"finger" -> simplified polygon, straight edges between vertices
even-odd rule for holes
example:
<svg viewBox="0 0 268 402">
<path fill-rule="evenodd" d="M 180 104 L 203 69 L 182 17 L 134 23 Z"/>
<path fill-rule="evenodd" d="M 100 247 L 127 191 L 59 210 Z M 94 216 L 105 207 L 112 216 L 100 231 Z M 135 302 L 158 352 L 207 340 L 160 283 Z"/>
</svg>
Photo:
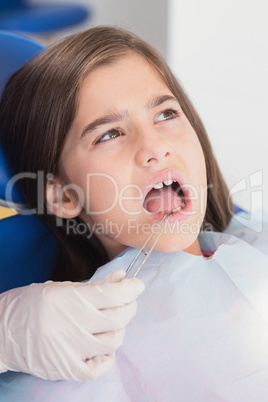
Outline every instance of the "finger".
<svg viewBox="0 0 268 402">
<path fill-rule="evenodd" d="M 99 343 L 100 342 L 103 346 L 102 353 L 106 353 L 105 354 L 113 352 L 117 349 L 122 345 L 126 330 L 126 328 L 122 328 L 122 329 L 114 331 L 105 332 L 103 333 L 95 334 L 95 337 Z M 107 346 L 108 348 L 105 347 Z"/>
<path fill-rule="evenodd" d="M 114 365 L 115 359 L 115 352 L 118 347 L 122 345 L 125 333 L 125 329 L 121 329 L 123 330 L 109 332 L 96 335 L 96 339 L 103 344 L 103 354 L 96 355 L 89 358 L 85 358 L 84 361 L 86 363 L 88 371 L 88 376 L 87 378 L 91 380 L 95 380 L 101 377 L 111 370 Z M 106 346 L 107 345 L 110 351 L 112 347 L 113 352 L 108 352 L 104 353 Z"/>
<path fill-rule="evenodd" d="M 80 296 L 86 300 L 99 309 L 111 308 L 117 306 L 123 305 L 131 302 L 137 298 L 144 290 L 145 286 L 143 282 L 136 278 L 132 278 L 130 279 L 123 279 L 117 282 L 105 282 L 100 285 L 91 282 L 79 284 L 75 284 L 74 286 L 77 292 L 79 292 Z"/>
<path fill-rule="evenodd" d="M 95 284 L 102 285 L 107 282 L 119 282 L 123 279 L 125 278 L 126 272 L 127 271 L 122 270 L 118 270 L 114 272 L 108 274 L 104 279 L 95 281 L 93 283 Z"/>
<path fill-rule="evenodd" d="M 125 333 L 125 328 L 118 331 L 112 331 L 95 335 L 85 332 L 80 336 L 77 334 L 69 339 L 69 342 L 64 341 L 59 344 L 56 342 L 51 345 L 45 345 L 49 348 L 45 354 L 46 360 L 44 365 L 37 364 L 35 371 L 35 375 L 41 378 L 53 380 L 65 379 L 79 381 L 98 378 L 112 368 L 114 362 L 115 350 L 122 344 Z M 46 358 L 53 355 L 53 359 Z M 38 361 L 40 364 L 40 355 Z M 46 369 L 41 369 L 46 366 Z"/>
<path fill-rule="evenodd" d="M 112 331 L 91 335 L 86 338 L 86 336 L 82 341 L 82 345 L 76 348 L 77 352 L 80 356 L 79 360 L 83 359 L 83 361 L 91 359 L 97 356 L 107 355 L 113 353 L 122 345 L 125 334 L 126 329 L 124 328 L 116 331 Z M 88 339 L 88 344 L 86 344 L 86 339 Z"/>
<path fill-rule="evenodd" d="M 108 275 L 104 280 L 93 282 L 95 281 L 82 282 L 84 283 L 76 282 L 55 282 L 47 283 L 42 289 L 42 297 L 47 305 L 51 304 L 51 306 L 55 305 L 55 299 L 64 300 L 64 307 L 70 309 L 76 303 L 81 308 L 85 307 L 88 303 L 100 310 L 101 309 L 110 308 L 128 303 L 134 300 L 144 291 L 145 287 L 143 282 L 136 278 L 124 279 L 125 271 L 120 270 Z"/>
<path fill-rule="evenodd" d="M 126 274 L 126 271 L 122 270 L 118 270 L 118 271 L 113 272 L 107 275 L 107 277 L 105 279 L 106 282 L 118 282 L 125 278 Z"/>
<path fill-rule="evenodd" d="M 57 321 L 54 320 L 53 326 L 48 326 L 48 329 L 44 328 L 44 334 L 60 331 L 65 327 L 77 332 L 78 333 L 85 331 L 93 334 L 118 330 L 124 328 L 137 312 L 137 301 L 135 300 L 122 306 L 118 306 L 106 309 L 98 309 L 91 305 L 93 304 L 87 302 L 82 305 L 76 300 L 74 300 L 72 306 L 68 309 L 63 309 Z"/>
<path fill-rule="evenodd" d="M 97 333 L 117 330 L 126 326 L 135 314 L 137 309 L 137 304 L 134 296 L 140 293 L 140 290 L 144 288 L 143 283 L 138 280 L 131 279 L 125 279 L 120 282 L 103 284 L 103 287 L 84 286 L 87 284 L 76 284 L 65 289 L 63 298 L 61 294 L 53 292 L 46 295 L 43 305 L 45 306 L 42 311 L 42 319 L 38 326 L 40 332 L 48 335 L 54 332 L 60 331 L 64 328 L 69 328 L 70 330 L 81 331 L 85 330 L 91 333 Z M 46 325 L 47 322 L 53 322 L 53 325 Z M 111 302 L 111 298 L 117 298 L 118 299 Z M 125 294 L 129 290 L 131 296 Z"/>
<path fill-rule="evenodd" d="M 99 356 L 96 356 L 91 359 L 85 361 L 86 368 L 87 370 L 85 374 L 87 378 L 84 378 L 84 380 L 88 379 L 93 381 L 96 380 L 104 375 L 112 369 L 114 365 L 115 359 L 115 355 L 113 352 L 112 354 L 108 354 Z"/>
<path fill-rule="evenodd" d="M 81 328 L 81 331 L 85 330 L 89 333 L 96 334 L 112 331 L 116 331 L 124 328 L 134 316 L 137 310 L 137 302 L 135 301 L 130 303 L 123 306 L 112 308 L 113 309 L 97 310 L 95 311 L 94 316 L 90 314 L 86 321 L 86 316 L 76 318 L 77 320 L 80 319 L 79 327 Z"/>
<path fill-rule="evenodd" d="M 135 315 L 137 311 L 137 301 L 133 301 L 133 302 L 127 304 L 123 306 L 116 307 L 116 308 L 100 310 L 103 315 L 107 321 L 106 321 L 105 325 L 109 325 L 110 326 L 110 330 L 117 330 L 125 327 L 129 322 Z M 107 332 L 105 331 L 99 331 L 102 332 Z"/>
</svg>

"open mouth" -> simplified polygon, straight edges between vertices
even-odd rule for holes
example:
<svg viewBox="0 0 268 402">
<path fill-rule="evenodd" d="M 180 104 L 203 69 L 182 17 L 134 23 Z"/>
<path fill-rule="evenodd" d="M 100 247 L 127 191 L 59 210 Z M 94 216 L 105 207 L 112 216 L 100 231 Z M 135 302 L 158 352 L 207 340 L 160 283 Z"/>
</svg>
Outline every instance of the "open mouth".
<svg viewBox="0 0 268 402">
<path fill-rule="evenodd" d="M 154 214 L 159 213 L 176 212 L 181 210 L 185 207 L 186 203 L 186 196 L 185 192 L 178 181 L 171 179 L 169 179 L 162 182 L 155 184 L 152 188 L 147 194 L 144 201 L 143 206 L 147 211 Z"/>
</svg>

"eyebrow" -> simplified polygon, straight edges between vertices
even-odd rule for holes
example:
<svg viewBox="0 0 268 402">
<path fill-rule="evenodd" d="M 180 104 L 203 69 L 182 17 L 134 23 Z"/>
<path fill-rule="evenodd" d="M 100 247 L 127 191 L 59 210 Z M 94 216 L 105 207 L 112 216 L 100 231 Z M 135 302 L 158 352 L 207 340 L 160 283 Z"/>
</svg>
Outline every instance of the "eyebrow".
<svg viewBox="0 0 268 402">
<path fill-rule="evenodd" d="M 82 139 L 85 135 L 90 133 L 100 126 L 103 125 L 117 122 L 122 120 L 129 115 L 127 111 L 123 111 L 121 112 L 115 112 L 108 114 L 96 119 L 92 122 L 85 126 L 83 130 L 82 131 L 81 137 Z M 164 95 L 162 96 L 158 96 L 150 100 L 146 105 L 147 109 L 152 109 L 158 106 L 167 101 L 173 101 L 178 102 L 176 98 L 174 96 L 170 95 Z"/>
<path fill-rule="evenodd" d="M 156 107 L 161 105 L 163 103 L 167 101 L 173 101 L 178 102 L 176 98 L 172 95 L 165 95 L 161 96 L 158 96 L 149 101 L 146 106 L 148 109 L 152 109 Z"/>
<path fill-rule="evenodd" d="M 82 138 L 87 134 L 93 131 L 98 127 L 102 125 L 117 122 L 123 120 L 124 116 L 125 118 L 127 114 L 126 110 L 125 112 L 120 113 L 112 113 L 107 115 L 101 116 L 103 117 L 98 118 L 89 124 L 85 127 L 84 128 L 82 132 L 81 137 Z"/>
</svg>

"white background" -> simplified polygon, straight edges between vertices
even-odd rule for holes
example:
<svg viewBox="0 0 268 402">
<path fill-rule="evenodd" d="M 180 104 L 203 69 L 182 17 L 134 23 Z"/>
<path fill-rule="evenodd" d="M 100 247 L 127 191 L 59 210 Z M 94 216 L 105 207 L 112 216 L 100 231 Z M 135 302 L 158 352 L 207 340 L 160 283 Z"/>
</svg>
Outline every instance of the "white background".
<svg viewBox="0 0 268 402">
<path fill-rule="evenodd" d="M 168 60 L 173 69 L 178 75 L 198 110 L 206 126 L 215 151 L 216 156 L 229 186 L 232 187 L 243 179 L 246 179 L 248 189 L 236 194 L 235 201 L 249 210 L 253 207 L 261 207 L 259 199 L 254 201 L 255 205 L 251 205 L 251 197 L 249 177 L 257 171 L 263 171 L 263 187 L 251 187 L 252 191 L 263 189 L 264 208 L 268 210 L 268 71 L 268 5 L 266 0 L 227 0 L 223 1 L 203 0 L 191 0 L 183 1 L 170 0 L 168 32 Z"/>
<path fill-rule="evenodd" d="M 247 188 L 234 195 L 235 202 L 246 209 L 261 207 L 260 197 L 251 205 L 251 191 L 263 191 L 263 206 L 268 211 L 268 164 L 267 160 L 268 146 L 268 77 L 268 21 L 267 0 L 183 0 L 80 0 L 79 3 L 89 6 L 93 11 L 92 17 L 86 22 L 85 26 L 104 24 L 118 25 L 134 31 L 158 49 L 167 59 L 173 70 L 182 83 L 202 118 L 208 131 L 217 158 L 229 187 Z M 263 185 L 250 188 L 250 176 L 259 171 L 263 172 Z M 74 0 L 57 0 L 57 2 L 74 3 Z M 31 0 L 36 4 L 40 0 Z M 257 185 L 261 181 L 258 175 Z"/>
</svg>

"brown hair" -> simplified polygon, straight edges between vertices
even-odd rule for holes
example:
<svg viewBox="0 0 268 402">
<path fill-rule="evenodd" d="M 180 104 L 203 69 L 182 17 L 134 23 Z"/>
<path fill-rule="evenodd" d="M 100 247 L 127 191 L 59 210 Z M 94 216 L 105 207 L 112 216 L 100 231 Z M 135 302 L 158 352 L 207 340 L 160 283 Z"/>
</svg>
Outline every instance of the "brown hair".
<svg viewBox="0 0 268 402">
<path fill-rule="evenodd" d="M 228 190 L 213 154 L 211 145 L 204 127 L 198 115 L 182 87 L 160 55 L 149 45 L 136 36 L 127 31 L 112 27 L 97 27 L 73 35 L 64 39 L 25 64 L 9 81 L 3 94 L 0 106 L 1 143 L 6 150 L 17 173 L 42 171 L 46 177 L 49 172 L 58 177 L 59 173 L 58 163 L 66 137 L 76 114 L 80 86 L 86 75 L 98 66 L 108 64 L 129 53 L 134 52 L 145 58 L 161 76 L 168 87 L 177 99 L 198 137 L 204 152 L 207 172 L 208 196 L 207 208 L 203 226 L 218 231 L 223 231 L 230 221 L 232 214 L 230 207 Z M 81 280 L 92 276 L 97 268 L 108 260 L 107 254 L 99 241 L 93 234 L 89 241 L 81 235 L 66 234 L 64 225 L 60 227 L 55 224 L 55 217 L 47 213 L 39 217 L 51 227 L 59 241 L 60 253 L 52 280 Z M 31 207 L 37 208 L 37 181 L 32 180 L 22 180 L 21 184 L 26 197 Z"/>
</svg>

